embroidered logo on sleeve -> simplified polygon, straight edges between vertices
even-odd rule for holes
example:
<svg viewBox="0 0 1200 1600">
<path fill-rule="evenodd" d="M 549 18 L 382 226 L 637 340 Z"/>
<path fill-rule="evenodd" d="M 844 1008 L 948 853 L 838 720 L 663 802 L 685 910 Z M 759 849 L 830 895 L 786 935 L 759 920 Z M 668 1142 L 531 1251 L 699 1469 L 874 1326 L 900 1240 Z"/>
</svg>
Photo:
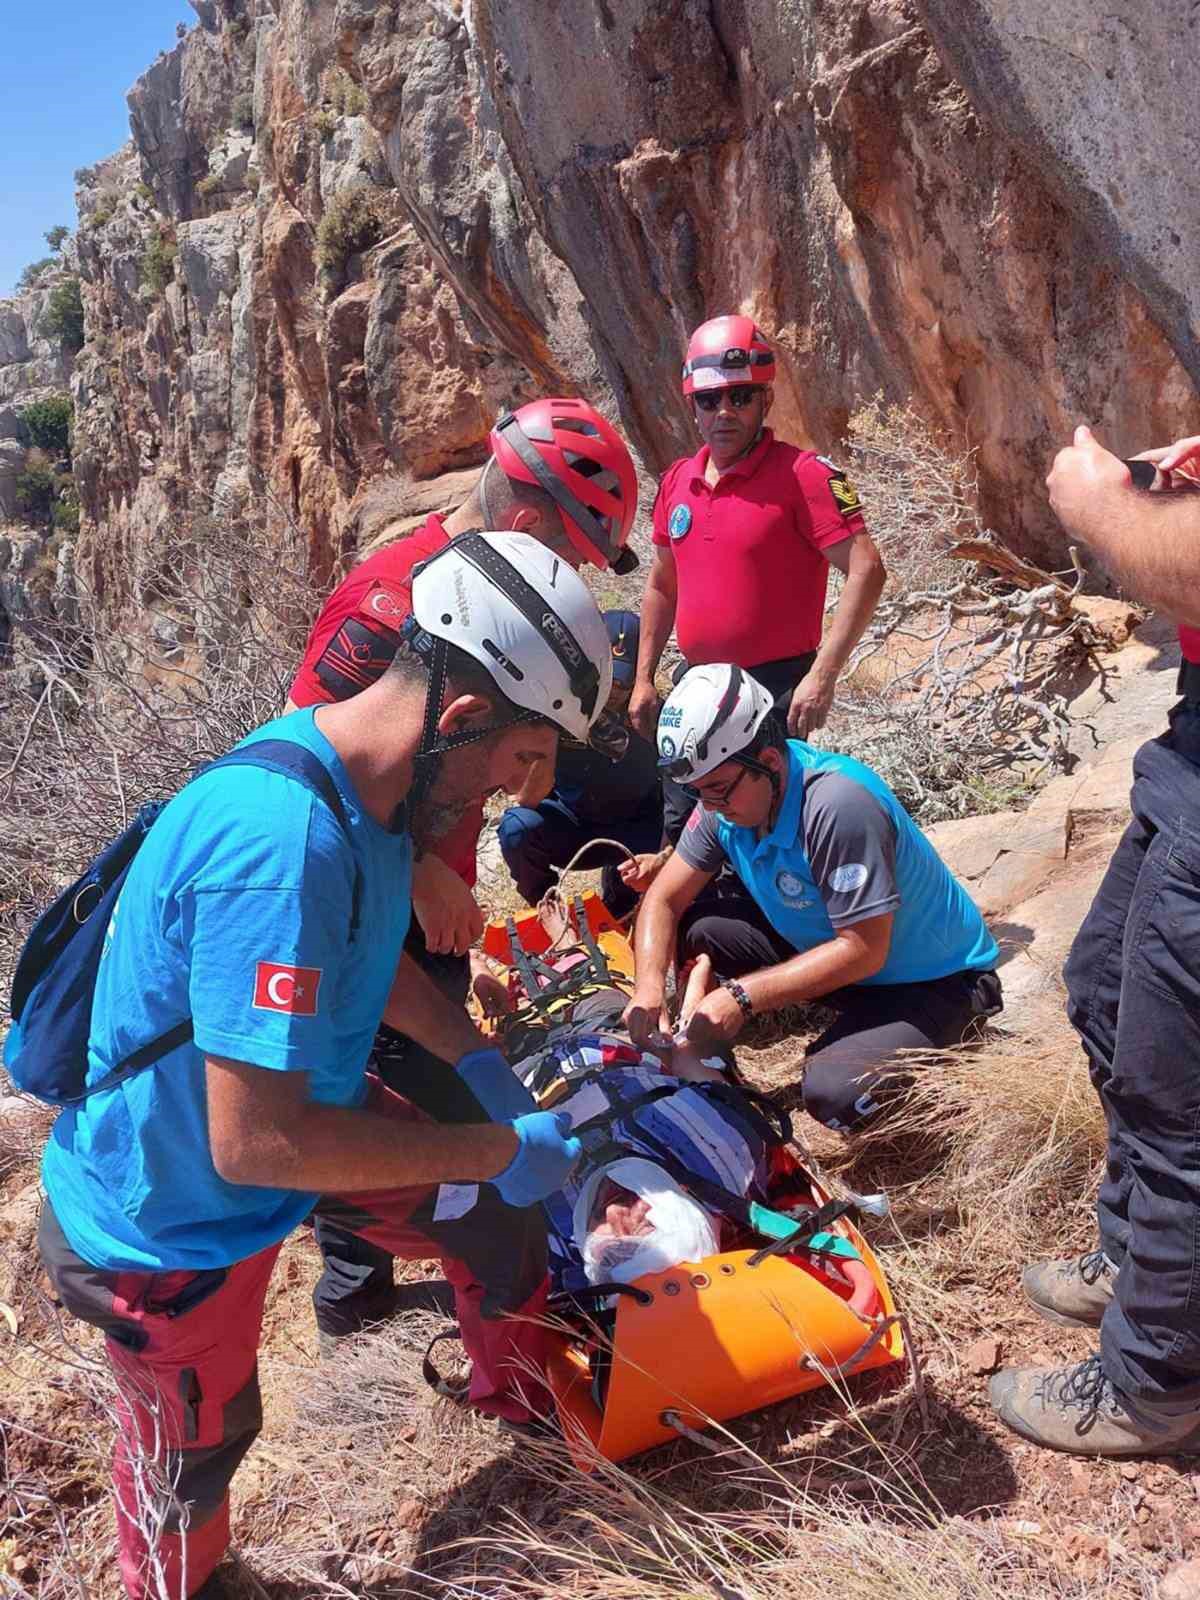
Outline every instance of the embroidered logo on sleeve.
<svg viewBox="0 0 1200 1600">
<path fill-rule="evenodd" d="M 318 993 L 323 969 L 260 961 L 256 967 L 253 1008 L 306 1016 L 316 1016 L 318 1008 Z"/>
<path fill-rule="evenodd" d="M 837 866 L 829 875 L 829 886 L 834 892 L 847 893 L 856 890 L 866 883 L 869 875 L 867 866 L 862 863 L 850 863 Z"/>
<path fill-rule="evenodd" d="M 830 491 L 842 516 L 847 518 L 860 512 L 862 508 L 858 493 L 844 473 L 836 472 L 828 480 Z"/>
<path fill-rule="evenodd" d="M 381 606 L 394 603 L 387 593 L 373 594 L 361 612 L 344 620 L 316 663 L 314 669 L 317 679 L 336 700 L 344 700 L 374 683 L 386 669 L 396 653 L 399 624 L 393 616 L 378 616 L 374 624 L 363 619 L 377 598 Z"/>
<path fill-rule="evenodd" d="M 360 608 L 397 631 L 411 610 L 411 594 L 403 588 L 376 580 Z"/>
</svg>

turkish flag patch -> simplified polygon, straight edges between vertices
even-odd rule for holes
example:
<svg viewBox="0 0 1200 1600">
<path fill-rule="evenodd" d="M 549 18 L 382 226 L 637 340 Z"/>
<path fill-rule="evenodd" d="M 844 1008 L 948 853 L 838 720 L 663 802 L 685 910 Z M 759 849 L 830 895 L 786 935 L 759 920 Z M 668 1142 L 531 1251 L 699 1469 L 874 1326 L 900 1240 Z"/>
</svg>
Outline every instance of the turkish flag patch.
<svg viewBox="0 0 1200 1600">
<path fill-rule="evenodd" d="M 377 580 L 372 586 L 360 608 L 361 611 L 378 620 L 396 632 L 412 609 L 411 591 Z"/>
<path fill-rule="evenodd" d="M 316 1016 L 318 1008 L 318 993 L 323 969 L 260 961 L 256 965 L 255 991 L 253 1004 L 255 1008 L 306 1016 Z"/>
</svg>

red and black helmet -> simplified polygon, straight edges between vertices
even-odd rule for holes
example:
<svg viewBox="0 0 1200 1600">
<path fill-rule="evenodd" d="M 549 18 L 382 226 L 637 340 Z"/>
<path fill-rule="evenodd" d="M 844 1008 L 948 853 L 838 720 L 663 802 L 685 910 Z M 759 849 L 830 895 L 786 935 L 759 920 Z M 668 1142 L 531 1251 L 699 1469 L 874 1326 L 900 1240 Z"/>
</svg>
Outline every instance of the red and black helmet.
<svg viewBox="0 0 1200 1600">
<path fill-rule="evenodd" d="M 623 573 L 635 570 L 639 562 L 626 544 L 637 512 L 637 473 L 627 447 L 612 425 L 584 400 L 567 398 L 538 399 L 500 417 L 489 437 L 496 464 L 510 479 L 540 487 L 552 497 L 560 512 L 566 534 L 585 561 Z"/>
<path fill-rule="evenodd" d="M 740 315 L 724 315 L 708 320 L 691 334 L 682 373 L 682 392 L 686 397 L 699 390 L 745 385 L 764 386 L 774 383 L 776 371 L 774 353 L 763 334 L 751 318 Z"/>
</svg>

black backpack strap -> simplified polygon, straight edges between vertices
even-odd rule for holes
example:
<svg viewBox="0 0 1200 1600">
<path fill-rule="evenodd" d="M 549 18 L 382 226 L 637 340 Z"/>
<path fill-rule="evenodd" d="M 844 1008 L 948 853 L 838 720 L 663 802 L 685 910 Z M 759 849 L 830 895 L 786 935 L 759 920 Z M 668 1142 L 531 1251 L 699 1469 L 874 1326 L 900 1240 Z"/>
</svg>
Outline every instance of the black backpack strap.
<svg viewBox="0 0 1200 1600">
<path fill-rule="evenodd" d="M 246 765 L 278 773 L 300 783 L 318 797 L 332 813 L 353 853 L 350 825 L 341 796 L 328 769 L 312 751 L 295 741 L 283 739 L 265 739 L 246 746 L 239 746 L 205 766 L 197 776 L 223 766 Z M 363 886 L 358 860 L 354 858 L 354 878 L 350 933 L 353 940 L 359 929 Z"/>
<path fill-rule="evenodd" d="M 333 815 L 351 851 L 354 864 L 350 936 L 353 941 L 359 929 L 363 886 L 361 871 L 354 855 L 349 820 L 341 797 L 329 771 L 315 754 L 295 741 L 282 739 L 265 739 L 248 746 L 236 748 L 206 765 L 194 776 L 199 777 L 217 767 L 243 765 L 276 772 L 301 784 L 320 799 Z M 193 1021 L 189 1016 L 123 1059 L 99 1081 L 87 1087 L 75 1104 L 111 1088 L 149 1066 L 193 1037 Z M 147 830 L 160 808 L 146 814 L 145 826 Z"/>
</svg>

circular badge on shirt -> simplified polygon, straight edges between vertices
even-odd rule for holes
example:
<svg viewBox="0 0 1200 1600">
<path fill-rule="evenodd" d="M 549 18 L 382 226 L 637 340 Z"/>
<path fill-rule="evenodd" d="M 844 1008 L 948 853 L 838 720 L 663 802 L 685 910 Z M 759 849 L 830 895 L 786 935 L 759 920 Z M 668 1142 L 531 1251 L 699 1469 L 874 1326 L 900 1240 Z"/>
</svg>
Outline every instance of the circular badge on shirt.
<svg viewBox="0 0 1200 1600">
<path fill-rule="evenodd" d="M 692 521 L 691 509 L 685 504 L 681 503 L 675 505 L 671 511 L 668 523 L 668 534 L 674 540 L 679 540 L 686 536 L 690 529 Z"/>
<path fill-rule="evenodd" d="M 786 869 L 781 869 L 776 876 L 776 890 L 785 904 L 800 910 L 811 903 L 807 895 L 807 884 L 804 880 Z"/>
<path fill-rule="evenodd" d="M 867 866 L 863 863 L 841 864 L 831 872 L 829 880 L 831 888 L 838 892 L 853 892 L 865 884 L 869 875 Z"/>
</svg>

